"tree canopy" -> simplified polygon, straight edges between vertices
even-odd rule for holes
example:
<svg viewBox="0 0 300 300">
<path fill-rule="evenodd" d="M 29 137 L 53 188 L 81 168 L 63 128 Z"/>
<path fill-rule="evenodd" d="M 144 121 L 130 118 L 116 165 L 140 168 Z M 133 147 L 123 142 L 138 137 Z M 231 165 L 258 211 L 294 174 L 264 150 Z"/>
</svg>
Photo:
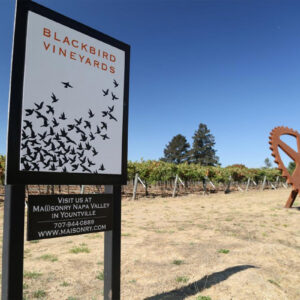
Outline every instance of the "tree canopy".
<svg viewBox="0 0 300 300">
<path fill-rule="evenodd" d="M 175 136 L 174 136 L 171 141 L 167 144 L 164 150 L 164 156 L 161 160 L 163 161 L 177 164 L 182 163 L 188 160 L 189 151 L 190 145 L 184 136 L 180 134 L 179 134 Z"/>
<path fill-rule="evenodd" d="M 211 134 L 209 129 L 208 129 L 206 124 L 200 123 L 198 128 L 199 129 L 195 131 L 193 138 L 193 144 L 190 156 L 190 161 L 193 163 L 199 163 L 204 166 L 214 166 L 219 164 L 219 159 L 217 155 L 216 157 L 216 150 L 214 149 L 215 143 L 215 139 L 213 135 Z"/>
</svg>

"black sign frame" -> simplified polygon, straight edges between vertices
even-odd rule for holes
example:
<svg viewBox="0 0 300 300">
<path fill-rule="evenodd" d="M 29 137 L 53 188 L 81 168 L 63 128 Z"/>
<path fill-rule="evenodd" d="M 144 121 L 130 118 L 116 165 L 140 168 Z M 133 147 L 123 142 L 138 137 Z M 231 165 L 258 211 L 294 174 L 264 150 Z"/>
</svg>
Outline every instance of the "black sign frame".
<svg viewBox="0 0 300 300">
<path fill-rule="evenodd" d="M 130 52 L 129 45 L 113 38 L 83 24 L 69 18 L 52 10 L 31 1 L 18 1 L 17 14 L 15 21 L 15 33 L 14 38 L 10 90 L 9 118 L 8 125 L 7 158 L 6 167 L 6 184 L 82 184 L 86 185 L 91 184 L 127 184 L 127 178 L 128 124 L 129 78 Z M 121 174 L 101 174 L 71 173 L 19 171 L 20 154 L 21 132 L 22 108 L 23 86 L 25 62 L 25 52 L 28 12 L 30 11 L 66 26 L 110 45 L 124 51 L 125 57 L 124 92 L 122 143 L 122 161 Z"/>
</svg>

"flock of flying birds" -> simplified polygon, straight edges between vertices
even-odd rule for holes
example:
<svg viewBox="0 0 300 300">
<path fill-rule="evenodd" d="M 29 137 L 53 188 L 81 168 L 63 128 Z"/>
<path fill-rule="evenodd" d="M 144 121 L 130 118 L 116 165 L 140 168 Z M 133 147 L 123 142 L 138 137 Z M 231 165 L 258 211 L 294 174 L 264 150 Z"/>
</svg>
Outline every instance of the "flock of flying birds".
<svg viewBox="0 0 300 300">
<path fill-rule="evenodd" d="M 98 121 L 99 116 L 96 116 L 96 112 L 89 108 L 86 117 L 70 118 L 66 112 L 56 113 L 56 105 L 60 100 L 53 92 L 48 103 L 44 101 L 37 103 L 34 102 L 34 107 L 25 109 L 25 118 L 23 118 L 23 123 L 21 135 L 21 169 L 27 171 L 75 172 L 76 173 L 100 173 L 105 171 L 105 166 L 97 158 L 99 151 L 95 144 L 99 144 L 99 141 L 105 141 L 110 139 L 109 132 L 109 122 L 119 122 L 114 115 L 116 102 L 119 99 L 116 94 L 108 89 L 102 90 L 102 96 L 111 98 L 111 106 L 108 105 L 106 110 L 101 111 L 101 121 Z M 61 82 L 64 88 L 74 88 L 69 82 Z M 116 80 L 113 80 L 113 89 L 117 89 L 119 85 Z"/>
</svg>

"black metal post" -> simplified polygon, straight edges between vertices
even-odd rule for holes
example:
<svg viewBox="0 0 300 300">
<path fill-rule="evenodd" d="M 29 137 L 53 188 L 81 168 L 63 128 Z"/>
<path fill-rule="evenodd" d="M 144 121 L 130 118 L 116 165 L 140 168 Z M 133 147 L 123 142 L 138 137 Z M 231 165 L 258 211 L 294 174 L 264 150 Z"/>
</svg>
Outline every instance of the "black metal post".
<svg viewBox="0 0 300 300">
<path fill-rule="evenodd" d="M 22 300 L 23 296 L 23 265 L 24 243 L 24 223 L 25 201 L 25 185 L 7 185 L 5 188 L 4 215 L 3 243 L 2 264 L 2 300 Z"/>
<path fill-rule="evenodd" d="M 104 242 L 104 300 L 120 300 L 120 278 L 121 272 L 120 268 L 121 264 L 121 203 L 121 186 L 116 184 L 113 188 L 113 199 L 114 203 L 113 218 L 113 231 L 105 231 Z M 109 186 L 105 190 L 105 192 L 109 192 Z"/>
</svg>

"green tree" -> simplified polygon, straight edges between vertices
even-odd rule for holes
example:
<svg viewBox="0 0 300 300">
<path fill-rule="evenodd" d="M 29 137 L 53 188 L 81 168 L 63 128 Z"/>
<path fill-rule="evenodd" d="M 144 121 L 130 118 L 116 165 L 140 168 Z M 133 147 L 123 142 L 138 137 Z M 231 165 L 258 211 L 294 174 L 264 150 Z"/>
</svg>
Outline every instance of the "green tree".
<svg viewBox="0 0 300 300">
<path fill-rule="evenodd" d="M 204 166 L 214 166 L 219 164 L 218 161 L 219 159 L 217 155 L 216 157 L 216 151 L 214 148 L 215 144 L 215 140 L 214 136 L 210 133 L 210 131 L 207 127 L 207 125 L 200 123 L 199 126 L 198 130 L 195 131 L 193 138 L 193 146 L 191 151 L 190 152 L 190 158 L 191 162 L 195 163 L 199 163 Z"/>
<path fill-rule="evenodd" d="M 272 167 L 272 164 L 269 158 L 267 158 L 264 160 L 265 168 L 269 168 L 268 169 Z"/>
<path fill-rule="evenodd" d="M 297 164 L 293 161 L 291 161 L 290 163 L 289 161 L 288 167 L 289 168 L 287 168 L 289 173 L 292 174 L 294 172 L 296 165 Z"/>
<path fill-rule="evenodd" d="M 184 136 L 180 134 L 179 134 L 175 136 L 174 136 L 171 141 L 167 144 L 164 150 L 164 157 L 160 159 L 165 162 L 173 163 L 177 164 L 182 163 L 188 160 L 188 157 L 190 145 L 189 144 Z"/>
</svg>

